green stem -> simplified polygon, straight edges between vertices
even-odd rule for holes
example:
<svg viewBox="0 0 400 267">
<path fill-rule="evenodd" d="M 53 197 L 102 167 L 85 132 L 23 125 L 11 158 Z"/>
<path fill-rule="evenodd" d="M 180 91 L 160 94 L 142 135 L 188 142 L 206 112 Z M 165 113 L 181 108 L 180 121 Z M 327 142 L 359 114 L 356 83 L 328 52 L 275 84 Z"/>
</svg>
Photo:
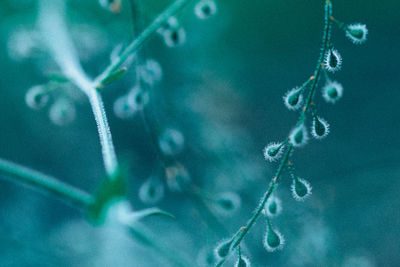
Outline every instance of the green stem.
<svg viewBox="0 0 400 267">
<path fill-rule="evenodd" d="M 321 51 L 314 74 L 305 84 L 306 85 L 311 81 L 311 88 L 308 95 L 307 100 L 304 106 L 299 119 L 296 125 L 300 125 L 305 121 L 306 113 L 311 105 L 314 94 L 320 75 L 321 71 L 323 67 L 322 65 L 325 54 L 329 44 L 331 27 L 330 18 L 332 11 L 332 6 L 330 0 L 326 0 L 325 6 L 324 27 L 324 32 L 323 34 Z M 274 191 L 283 171 L 289 160 L 289 158 L 293 149 L 293 145 L 290 143 L 287 149 L 282 160 L 281 161 L 277 171 L 269 186 L 252 217 L 249 220 L 246 225 L 240 228 L 239 229 L 232 238 L 231 240 L 235 240 L 231 247 L 230 251 L 232 251 L 239 246 L 241 242 L 262 212 L 266 202 Z M 220 266 L 224 263 L 228 256 L 227 256 L 219 261 L 216 266 Z"/>
<path fill-rule="evenodd" d="M 64 183 L 52 177 L 31 169 L 8 161 L 0 159 L 0 172 L 13 177 L 12 181 L 19 182 L 29 185 L 35 188 L 51 194 L 57 197 L 62 200 L 73 204 L 79 208 L 85 208 L 90 205 L 93 201 L 92 197 L 87 193 L 67 184 Z"/>
<path fill-rule="evenodd" d="M 121 54 L 118 59 L 111 63 L 95 80 L 96 88 L 100 88 L 103 82 L 119 68 L 128 58 L 132 54 L 138 50 L 141 46 L 146 41 L 151 37 L 153 33 L 157 31 L 160 27 L 164 23 L 173 15 L 184 7 L 191 0 L 177 0 L 169 6 L 160 14 L 154 19 L 152 23 L 141 32 L 141 34 L 128 45 Z"/>
<path fill-rule="evenodd" d="M 43 38 L 52 56 L 61 69 L 64 75 L 69 79 L 83 92 L 88 96 L 97 125 L 102 151 L 103 159 L 108 179 L 113 179 L 117 176 L 118 170 L 118 164 L 113 142 L 101 96 L 97 91 L 93 83 L 83 70 L 81 65 L 74 45 L 67 32 L 67 28 L 63 20 L 64 16 L 63 12 L 65 8 L 63 1 L 55 0 L 42 0 L 40 4 L 38 24 L 43 34 Z"/>
</svg>

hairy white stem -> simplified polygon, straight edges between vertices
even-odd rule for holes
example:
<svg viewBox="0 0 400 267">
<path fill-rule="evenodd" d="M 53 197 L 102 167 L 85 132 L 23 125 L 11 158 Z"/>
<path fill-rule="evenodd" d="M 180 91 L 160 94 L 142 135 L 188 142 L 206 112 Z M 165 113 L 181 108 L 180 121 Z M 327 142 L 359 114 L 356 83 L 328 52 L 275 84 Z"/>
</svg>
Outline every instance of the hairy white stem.
<svg viewBox="0 0 400 267">
<path fill-rule="evenodd" d="M 66 26 L 64 22 L 65 4 L 64 0 L 41 0 L 40 5 L 38 23 L 40 29 L 42 33 L 43 39 L 47 46 L 51 54 L 63 73 L 81 90 L 88 96 L 97 125 L 105 168 L 107 175 L 111 179 L 116 176 L 118 169 L 118 164 L 106 115 L 101 96 L 95 88 L 94 82 L 86 75 L 81 65 L 74 45 L 68 34 Z"/>
</svg>

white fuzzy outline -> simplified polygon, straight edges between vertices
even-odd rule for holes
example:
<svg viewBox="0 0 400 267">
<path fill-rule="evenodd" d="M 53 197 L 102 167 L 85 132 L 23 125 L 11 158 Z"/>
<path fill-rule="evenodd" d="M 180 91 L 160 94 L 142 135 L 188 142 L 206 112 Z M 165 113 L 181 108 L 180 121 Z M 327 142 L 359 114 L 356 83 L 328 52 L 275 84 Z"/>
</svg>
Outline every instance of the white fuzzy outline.
<svg viewBox="0 0 400 267">
<path fill-rule="evenodd" d="M 333 49 L 329 49 L 326 54 L 324 60 L 324 66 L 326 70 L 333 73 L 340 70 L 342 65 L 342 58 L 340 54 L 337 50 L 332 48 Z M 334 67 L 330 66 L 329 61 L 332 53 L 336 57 L 337 63 L 336 67 Z"/>
<path fill-rule="evenodd" d="M 307 189 L 307 193 L 305 196 L 301 197 L 297 195 L 295 188 L 295 179 L 293 179 L 293 181 L 291 185 L 291 189 L 292 195 L 295 200 L 303 202 L 305 200 L 312 194 L 312 187 L 309 182 L 304 179 L 300 178 L 296 178 L 297 180 L 305 185 Z"/>
<path fill-rule="evenodd" d="M 283 100 L 285 105 L 289 110 L 293 110 L 293 111 L 297 110 L 301 107 L 303 102 L 303 97 L 301 93 L 300 95 L 297 104 L 293 106 L 289 103 L 289 96 L 290 96 L 295 93 L 299 92 L 302 88 L 298 87 L 296 87 L 290 90 L 283 96 Z"/>
<path fill-rule="evenodd" d="M 270 247 L 268 243 L 267 242 L 267 237 L 270 230 L 268 227 L 267 230 L 264 236 L 263 243 L 263 244 L 265 248 L 268 252 L 273 252 L 278 250 L 282 250 L 285 244 L 285 239 L 283 235 L 278 231 L 280 230 L 274 229 L 270 229 L 276 234 L 277 234 L 280 240 L 280 245 L 274 248 Z"/>
<path fill-rule="evenodd" d="M 268 144 L 263 150 L 264 159 L 269 161 L 271 162 L 275 161 L 281 157 L 283 153 L 284 147 L 285 146 L 281 144 L 283 143 L 274 142 L 272 142 Z M 273 147 L 277 148 L 277 147 L 281 146 L 278 152 L 275 156 L 272 156 L 268 154 L 268 150 Z"/>
<path fill-rule="evenodd" d="M 324 99 L 326 102 L 334 104 L 336 102 L 342 97 L 343 93 L 343 86 L 339 83 L 336 81 L 328 81 L 324 86 L 322 89 L 322 95 Z M 328 95 L 328 90 L 332 88 L 333 87 L 335 87 L 337 91 L 337 95 L 338 94 L 336 98 L 332 98 L 332 97 Z"/>
<path fill-rule="evenodd" d="M 355 24 L 348 25 L 347 28 L 345 31 L 346 35 L 347 38 L 351 40 L 354 44 L 358 45 L 362 44 L 367 41 L 368 30 L 365 24 L 357 23 L 353 23 Z M 363 37 L 360 39 L 357 38 L 350 34 L 350 33 L 347 29 L 352 30 L 361 30 L 363 33 Z"/>
<path fill-rule="evenodd" d="M 289 136 L 289 140 L 291 144 L 295 147 L 300 147 L 306 145 L 308 141 L 309 137 L 308 138 L 308 133 L 304 124 L 303 124 L 299 126 L 294 128 L 291 132 Z M 294 139 L 295 133 L 300 130 L 303 131 L 303 139 L 301 143 L 296 143 Z"/>
<path fill-rule="evenodd" d="M 316 129 L 315 125 L 316 123 L 316 119 L 314 118 L 312 123 L 311 132 L 312 136 L 316 139 L 323 139 L 328 135 L 330 130 L 330 126 L 328 122 L 324 119 L 320 117 L 317 116 L 317 119 L 324 125 L 325 129 L 325 133 L 321 136 L 320 136 L 316 133 Z"/>
</svg>

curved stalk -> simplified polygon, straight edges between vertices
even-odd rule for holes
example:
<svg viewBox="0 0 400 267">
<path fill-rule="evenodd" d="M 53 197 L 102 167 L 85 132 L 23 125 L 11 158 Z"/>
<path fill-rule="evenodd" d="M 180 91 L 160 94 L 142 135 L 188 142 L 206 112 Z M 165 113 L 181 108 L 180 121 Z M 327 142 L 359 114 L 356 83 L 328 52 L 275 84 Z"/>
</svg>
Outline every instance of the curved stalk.
<svg viewBox="0 0 400 267">
<path fill-rule="evenodd" d="M 13 177 L 12 181 L 16 182 L 15 181 L 32 186 L 34 188 L 50 194 L 62 200 L 72 204 L 77 207 L 84 209 L 92 203 L 93 201 L 92 197 L 87 193 L 70 185 L 64 183 L 50 176 L 20 165 L 1 159 L 0 160 L 0 172 Z"/>
</svg>

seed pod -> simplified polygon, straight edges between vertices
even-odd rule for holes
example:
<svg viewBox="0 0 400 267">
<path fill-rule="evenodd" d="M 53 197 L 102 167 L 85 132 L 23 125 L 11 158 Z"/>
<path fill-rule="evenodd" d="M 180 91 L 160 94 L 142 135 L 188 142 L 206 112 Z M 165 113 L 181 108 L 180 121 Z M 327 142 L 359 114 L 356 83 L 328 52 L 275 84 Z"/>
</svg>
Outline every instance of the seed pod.
<svg viewBox="0 0 400 267">
<path fill-rule="evenodd" d="M 237 261 L 236 260 L 235 267 L 250 267 L 251 265 L 250 260 L 248 258 L 241 255 Z"/>
<path fill-rule="evenodd" d="M 152 176 L 143 183 L 139 190 L 139 197 L 142 202 L 146 204 L 154 204 L 161 200 L 164 196 L 164 186 L 159 178 L 157 177 Z"/>
<path fill-rule="evenodd" d="M 325 56 L 324 65 L 325 69 L 331 72 L 335 72 L 339 70 L 340 70 L 342 64 L 342 60 L 341 56 L 337 50 L 333 49 L 329 49 L 326 54 Z"/>
<path fill-rule="evenodd" d="M 216 257 L 219 258 L 224 258 L 229 255 L 231 245 L 232 245 L 233 240 L 223 240 L 217 245 L 214 252 Z"/>
<path fill-rule="evenodd" d="M 303 97 L 301 93 L 302 93 L 302 89 L 298 87 L 296 87 L 287 92 L 283 98 L 285 106 L 290 110 L 298 110 L 301 106 L 303 101 Z"/>
<path fill-rule="evenodd" d="M 25 101 L 28 106 L 33 109 L 37 110 L 42 108 L 48 103 L 49 97 L 49 96 L 43 85 L 37 85 L 32 87 L 27 91 L 27 92 L 25 96 Z"/>
<path fill-rule="evenodd" d="M 357 24 L 352 24 L 345 27 L 345 31 L 346 35 L 353 43 L 358 45 L 361 44 L 362 44 L 367 40 L 368 30 L 365 24 L 355 23 Z"/>
<path fill-rule="evenodd" d="M 313 120 L 311 131 L 312 136 L 317 139 L 322 139 L 326 137 L 328 135 L 329 131 L 329 125 L 325 119 L 315 116 Z"/>
<path fill-rule="evenodd" d="M 131 104 L 132 108 L 136 110 L 136 111 L 141 110 L 148 104 L 149 100 L 149 96 L 148 91 L 145 90 L 137 86 L 134 86 L 129 92 L 127 96 L 127 100 L 130 106 Z"/>
<path fill-rule="evenodd" d="M 322 89 L 322 95 L 326 102 L 330 103 L 334 103 L 342 97 L 343 93 L 343 88 L 341 84 L 335 81 L 328 81 Z"/>
<path fill-rule="evenodd" d="M 115 115 L 119 118 L 122 119 L 127 119 L 133 116 L 137 110 L 135 106 L 128 100 L 128 96 L 127 95 L 123 95 L 116 99 L 116 100 L 114 103 L 113 107 Z"/>
<path fill-rule="evenodd" d="M 289 140 L 292 145 L 296 147 L 300 147 L 306 144 L 308 140 L 308 135 L 305 127 L 303 123 L 302 125 L 298 126 L 292 130 L 291 134 L 290 132 Z"/>
<path fill-rule="evenodd" d="M 165 129 L 159 138 L 159 146 L 161 151 L 164 155 L 171 156 L 178 154 L 183 150 L 184 146 L 184 137 L 181 132 L 178 131 L 174 129 Z"/>
<path fill-rule="evenodd" d="M 236 193 L 232 192 L 226 192 L 219 194 L 216 198 L 216 202 L 215 200 L 217 210 L 222 214 L 220 215 L 228 216 L 235 212 L 239 209 L 241 204 L 241 200 L 239 196 Z"/>
<path fill-rule="evenodd" d="M 273 196 L 269 198 L 265 205 L 263 211 L 262 209 L 263 214 L 271 218 L 275 217 L 281 213 L 282 209 L 281 200 L 277 197 Z"/>
<path fill-rule="evenodd" d="M 162 79 L 162 70 L 161 66 L 156 60 L 152 59 L 147 59 L 143 65 L 139 67 L 140 75 L 141 79 L 146 83 L 150 85 L 154 84 Z"/>
<path fill-rule="evenodd" d="M 305 180 L 297 177 L 295 177 L 291 186 L 291 188 L 292 194 L 295 200 L 299 201 L 303 201 L 307 198 L 312 194 L 312 188 L 308 181 Z"/>
<path fill-rule="evenodd" d="M 201 19 L 206 19 L 212 16 L 217 12 L 217 8 L 216 4 L 214 0 L 200 0 L 195 6 L 195 10 L 194 8 L 195 14 L 196 16 Z"/>
<path fill-rule="evenodd" d="M 75 119 L 76 113 L 75 107 L 71 102 L 66 99 L 63 98 L 58 100 L 50 107 L 49 116 L 51 121 L 55 124 L 59 126 L 62 126 L 70 123 Z"/>
<path fill-rule="evenodd" d="M 282 143 L 271 143 L 265 147 L 263 152 L 265 160 L 267 160 L 271 162 L 275 161 L 281 157 L 283 152 L 284 144 Z"/>
<path fill-rule="evenodd" d="M 186 35 L 185 31 L 181 26 L 180 28 L 168 30 L 166 30 L 163 34 L 165 44 L 170 47 L 175 47 L 183 44 L 186 40 Z"/>
<path fill-rule="evenodd" d="M 277 250 L 281 250 L 283 248 L 285 241 L 284 237 L 279 231 L 275 229 L 275 230 L 269 225 L 267 228 L 266 233 L 264 239 L 264 245 L 265 249 L 269 252 L 273 252 Z"/>
</svg>

